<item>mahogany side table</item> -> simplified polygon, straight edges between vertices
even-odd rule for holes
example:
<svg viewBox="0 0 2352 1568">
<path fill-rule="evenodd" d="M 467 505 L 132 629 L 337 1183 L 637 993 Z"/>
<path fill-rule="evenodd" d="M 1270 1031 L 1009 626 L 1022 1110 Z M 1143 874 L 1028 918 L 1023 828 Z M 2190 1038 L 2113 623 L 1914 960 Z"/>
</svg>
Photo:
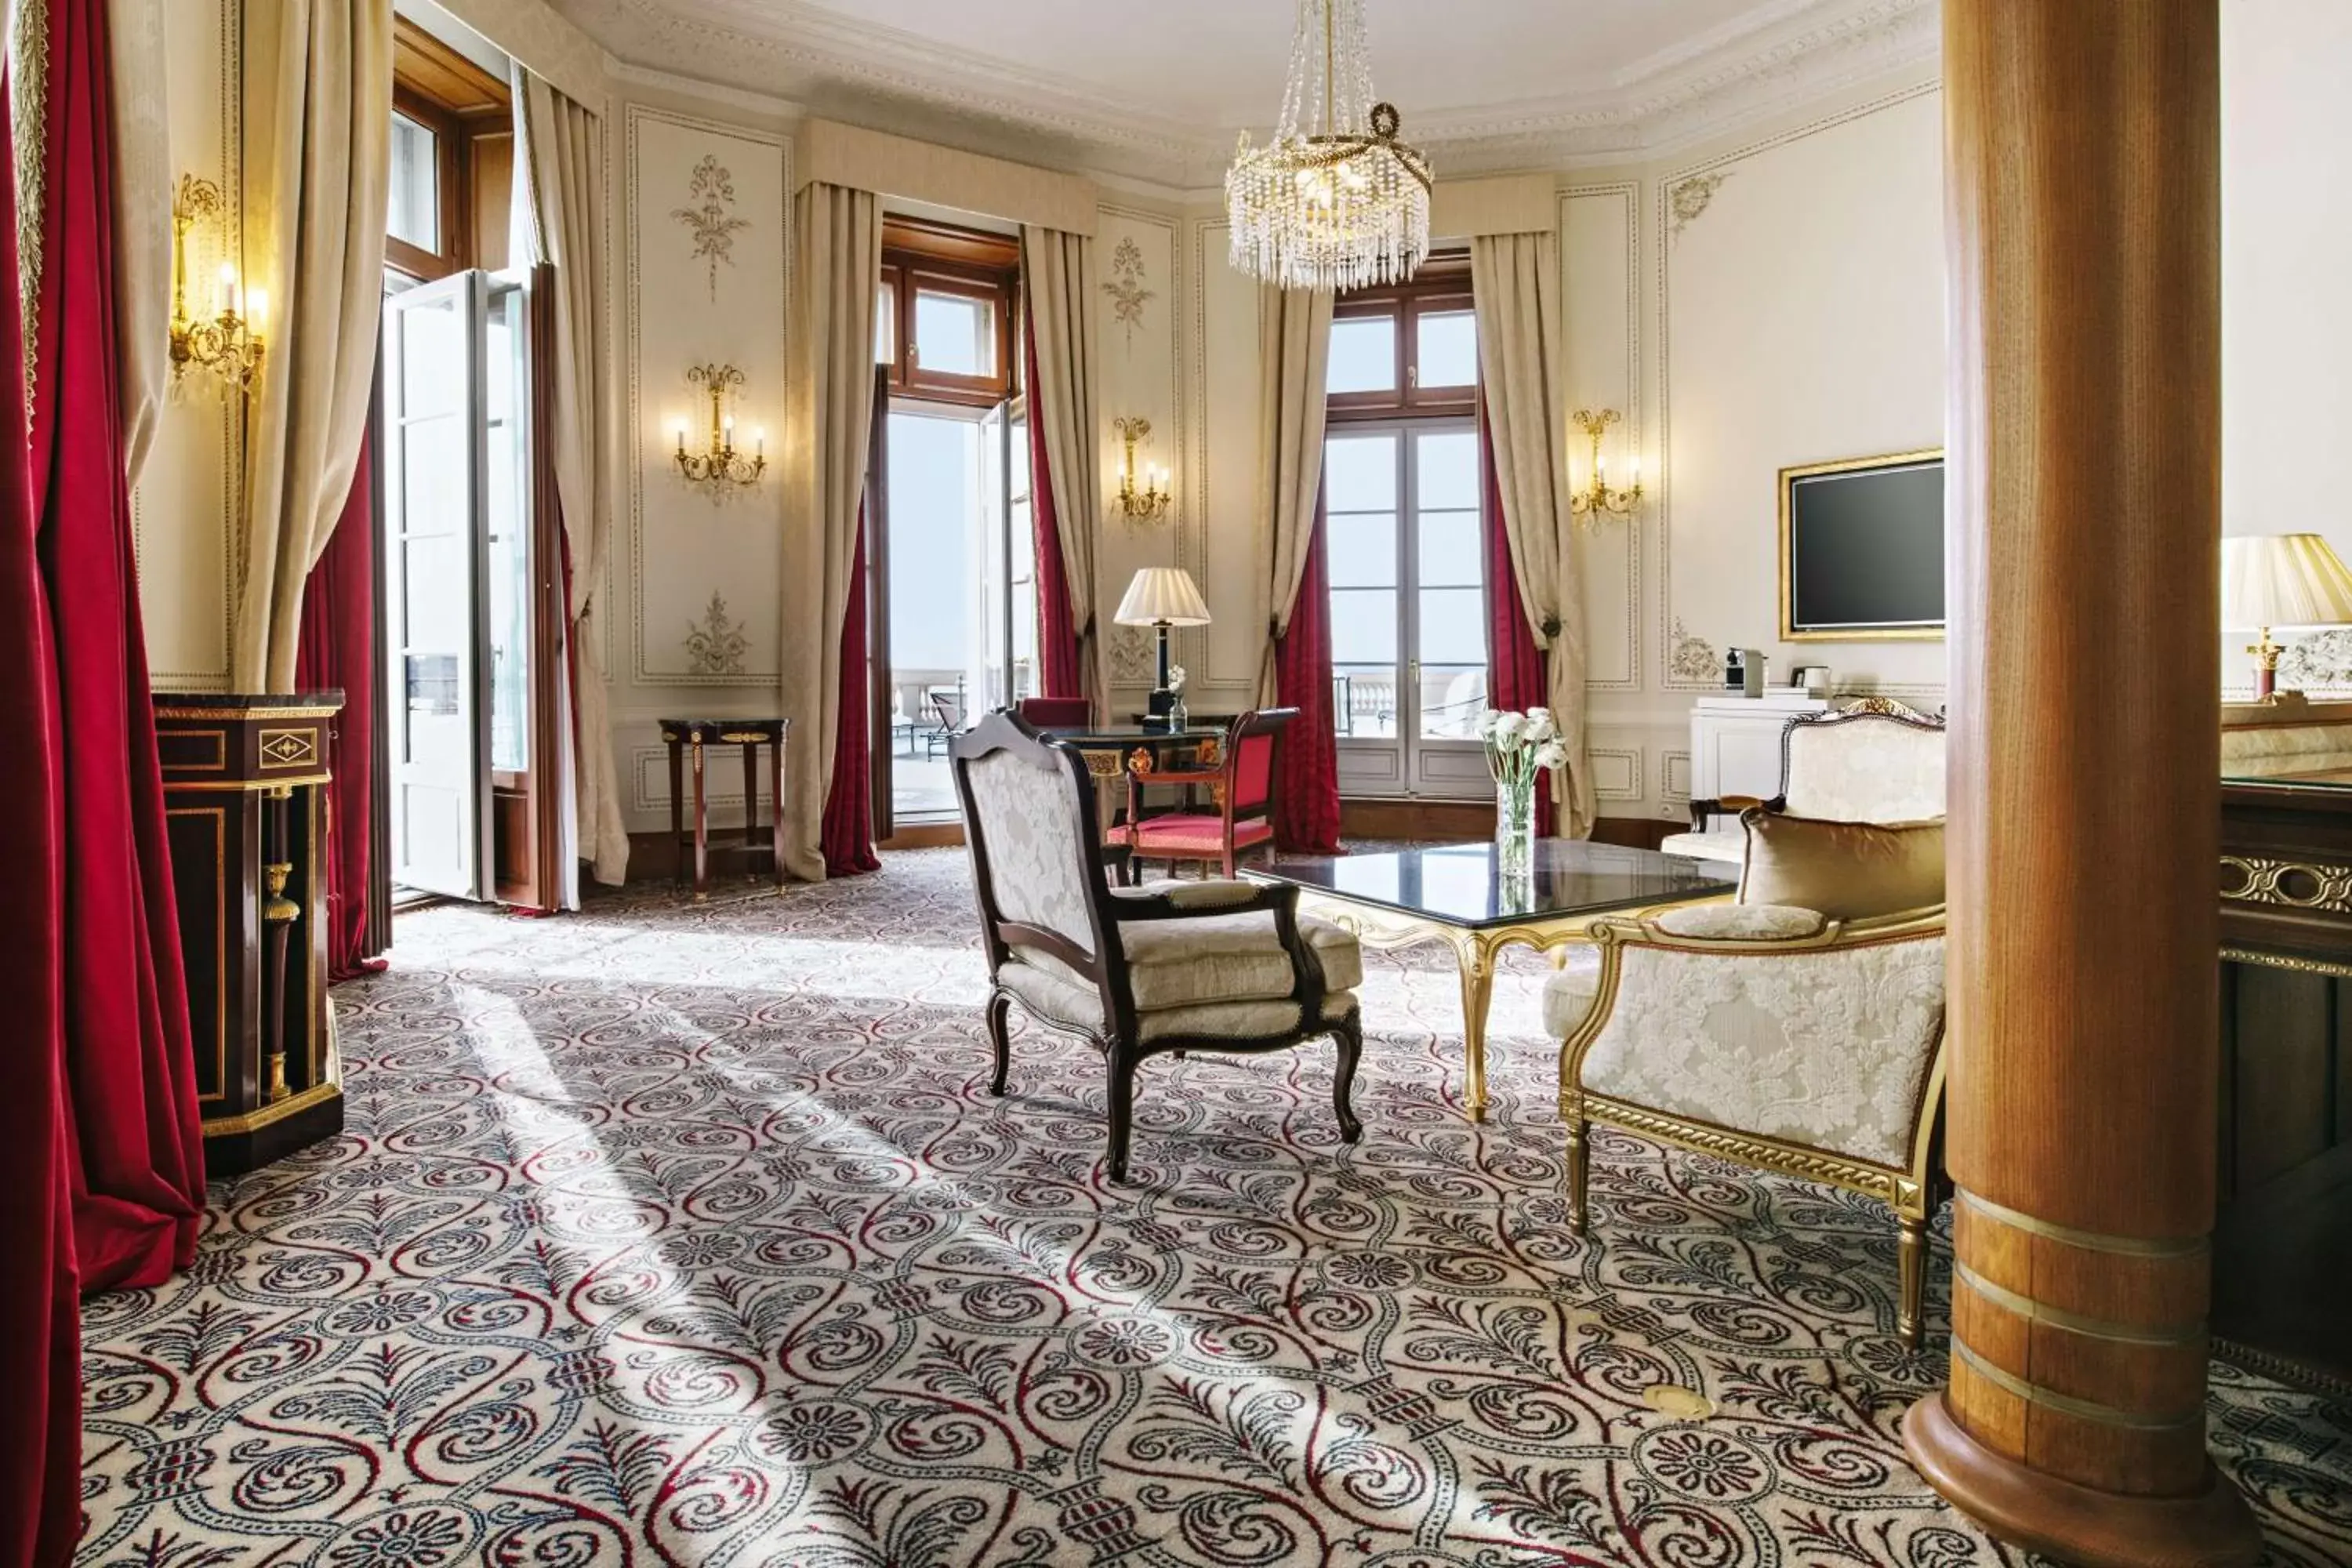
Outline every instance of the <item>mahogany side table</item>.
<svg viewBox="0 0 2352 1568">
<path fill-rule="evenodd" d="M 691 791 L 691 888 L 696 902 L 708 899 L 709 862 L 713 853 L 768 854 L 776 883 L 784 881 L 782 841 L 783 750 L 792 721 L 782 717 L 748 719 L 665 718 L 657 721 L 668 750 L 675 884 L 686 881 L 689 864 L 688 836 L 684 817 L 689 784 Z M 709 835 L 706 781 L 708 748 L 731 744 L 741 748 L 746 816 L 740 845 L 711 845 Z M 759 826 L 758 752 L 762 745 L 771 748 L 772 814 L 765 844 Z"/>
</svg>

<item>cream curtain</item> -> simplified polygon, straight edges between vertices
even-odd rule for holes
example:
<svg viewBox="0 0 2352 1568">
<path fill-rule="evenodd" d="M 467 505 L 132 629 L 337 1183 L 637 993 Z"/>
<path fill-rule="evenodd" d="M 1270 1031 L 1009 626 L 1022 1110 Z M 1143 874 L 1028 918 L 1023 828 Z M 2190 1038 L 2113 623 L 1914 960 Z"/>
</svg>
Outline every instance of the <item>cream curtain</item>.
<svg viewBox="0 0 2352 1568">
<path fill-rule="evenodd" d="M 1267 284 L 1259 295 L 1260 406 L 1265 445 L 1260 457 L 1256 503 L 1259 536 L 1267 542 L 1268 626 L 1259 686 L 1261 705 L 1276 703 L 1276 642 L 1287 629 L 1309 555 L 1315 513 L 1323 467 L 1327 370 L 1335 297 L 1328 291 L 1286 290 Z"/>
<path fill-rule="evenodd" d="M 267 351 L 248 415 L 246 522 L 232 668 L 236 690 L 280 692 L 292 689 L 304 584 L 347 500 L 363 434 L 372 389 L 383 286 L 392 82 L 392 0 L 249 0 L 243 16 L 246 277 L 249 290 L 268 289 L 267 311 L 253 311 Z"/>
<path fill-rule="evenodd" d="M 814 182 L 803 187 L 794 200 L 795 268 L 788 318 L 786 411 L 783 445 L 784 525 L 782 595 L 782 711 L 793 721 L 788 745 L 784 837 L 786 870 L 803 880 L 823 880 L 822 821 L 838 738 L 843 631 L 867 462 L 875 383 L 875 310 L 880 280 L 881 222 L 878 197 L 872 192 Z"/>
<path fill-rule="evenodd" d="M 114 186 L 111 200 L 121 384 L 119 390 L 129 482 L 135 486 L 156 432 L 167 387 L 173 190 L 167 142 L 163 0 L 110 0 L 108 9 L 112 108 Z"/>
<path fill-rule="evenodd" d="M 1095 376 L 1097 342 L 1094 304 L 1095 286 L 1091 237 L 1024 225 L 1022 240 L 1024 294 L 1035 333 L 1038 384 L 1031 389 L 1031 416 L 1042 429 L 1078 648 L 1083 694 L 1100 716 L 1108 718 L 1108 648 L 1097 615 L 1102 493 L 1095 456 L 1098 439 Z"/>
<path fill-rule="evenodd" d="M 1569 784 L 1556 803 L 1558 832 L 1566 837 L 1589 837 L 1596 813 L 1589 760 L 1585 751 L 1585 639 L 1570 510 L 1566 440 L 1563 283 L 1558 235 L 1545 232 L 1479 236 L 1471 244 L 1482 384 L 1507 538 L 1523 610 L 1546 658 L 1548 701 L 1570 748 Z"/>
<path fill-rule="evenodd" d="M 573 788 L 578 858 L 589 860 L 597 881 L 616 886 L 625 879 L 630 848 L 620 804 L 597 596 L 605 579 L 611 531 L 611 498 L 604 479 L 612 446 L 599 322 L 604 295 L 602 128 L 597 116 L 520 65 L 513 73 L 521 156 L 519 162 L 530 240 L 526 255 L 554 268 L 552 368 L 555 391 L 551 451 L 572 574 L 567 633 L 575 663 Z"/>
</svg>

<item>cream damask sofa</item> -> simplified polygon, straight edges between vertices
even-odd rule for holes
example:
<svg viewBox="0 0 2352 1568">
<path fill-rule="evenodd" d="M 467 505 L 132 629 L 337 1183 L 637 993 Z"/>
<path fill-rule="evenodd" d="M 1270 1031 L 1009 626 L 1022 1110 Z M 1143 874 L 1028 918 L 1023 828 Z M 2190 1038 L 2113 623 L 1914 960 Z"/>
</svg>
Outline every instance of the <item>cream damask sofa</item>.
<svg viewBox="0 0 2352 1568">
<path fill-rule="evenodd" d="M 1782 730 L 1781 791 L 1769 801 L 1738 796 L 1692 801 L 1693 831 L 1668 837 L 1659 847 L 1669 853 L 1738 864 L 1744 855 L 1745 835 L 1738 821 L 1742 810 L 1755 806 L 1815 820 L 1899 823 L 1941 819 L 1945 814 L 1945 723 L 1885 698 L 1864 698 L 1838 711 L 1800 715 Z"/>
<path fill-rule="evenodd" d="M 1135 1074 L 1155 1054 L 1271 1052 L 1327 1035 L 1338 1045 L 1333 1101 L 1343 1141 L 1356 1142 L 1361 1132 L 1349 1099 L 1361 1047 L 1359 941 L 1333 923 L 1297 916 L 1297 888 L 1220 879 L 1113 888 L 1106 873 L 1095 788 L 1082 755 L 999 710 L 950 742 L 950 761 L 961 805 L 992 988 L 985 1017 L 995 1058 L 991 1093 L 1004 1094 L 1011 1063 L 1007 1010 L 1014 1005 L 1043 1025 L 1086 1038 L 1108 1058 L 1108 1179 L 1124 1183 L 1128 1174 Z"/>
<path fill-rule="evenodd" d="M 1595 926 L 1600 968 L 1556 973 L 1544 993 L 1544 1023 L 1561 1044 L 1560 1112 L 1568 1131 L 1568 1194 L 1574 1229 L 1587 1228 L 1591 1121 L 1619 1126 L 1666 1143 L 1871 1195 L 1893 1208 L 1899 1228 L 1896 1329 L 1906 1343 L 1918 1342 L 1925 1290 L 1926 1226 L 1933 1211 L 1943 1079 L 1945 919 L 1942 906 L 1842 921 L 1808 910 L 1766 903 L 1686 907 L 1645 921 L 1612 920 Z"/>
</svg>

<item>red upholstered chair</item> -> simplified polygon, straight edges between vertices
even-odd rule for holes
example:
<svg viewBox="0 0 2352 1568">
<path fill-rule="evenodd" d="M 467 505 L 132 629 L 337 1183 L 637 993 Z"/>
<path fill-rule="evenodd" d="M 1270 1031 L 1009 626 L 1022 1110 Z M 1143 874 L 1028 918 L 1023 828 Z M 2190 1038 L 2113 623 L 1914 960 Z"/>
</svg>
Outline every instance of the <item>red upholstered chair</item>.
<svg viewBox="0 0 2352 1568">
<path fill-rule="evenodd" d="M 1084 728 L 1091 722 L 1090 703 L 1084 698 L 1030 697 L 1023 699 L 1017 703 L 1016 710 L 1020 718 L 1034 729 L 1044 730 Z"/>
<path fill-rule="evenodd" d="M 1221 765 L 1212 769 L 1156 769 L 1145 764 L 1130 769 L 1128 822 L 1109 831 L 1107 841 L 1129 847 L 1130 879 L 1145 860 L 1192 861 L 1220 866 L 1222 876 L 1232 879 L 1238 856 L 1257 847 L 1271 850 L 1273 836 L 1270 810 L 1276 745 L 1285 728 L 1297 715 L 1296 708 L 1250 711 L 1235 721 L 1223 743 Z M 1145 788 L 1180 785 L 1208 788 L 1216 809 L 1212 812 L 1183 809 L 1146 816 L 1140 797 Z"/>
</svg>

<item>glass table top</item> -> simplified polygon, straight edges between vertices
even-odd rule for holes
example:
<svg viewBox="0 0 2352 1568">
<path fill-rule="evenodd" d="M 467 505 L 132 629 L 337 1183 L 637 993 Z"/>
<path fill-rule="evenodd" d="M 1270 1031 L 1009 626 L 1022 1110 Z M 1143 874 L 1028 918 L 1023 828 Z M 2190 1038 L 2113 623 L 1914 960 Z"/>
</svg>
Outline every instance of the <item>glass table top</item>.
<svg viewBox="0 0 2352 1568">
<path fill-rule="evenodd" d="M 1462 843 L 1333 857 L 1286 855 L 1244 869 L 1244 873 L 1430 920 L 1472 928 L 1704 899 L 1734 890 L 1737 882 L 1711 862 L 1643 849 L 1564 839 L 1536 839 L 1530 867 L 1523 876 L 1507 876 L 1500 868 L 1492 842 Z"/>
</svg>

